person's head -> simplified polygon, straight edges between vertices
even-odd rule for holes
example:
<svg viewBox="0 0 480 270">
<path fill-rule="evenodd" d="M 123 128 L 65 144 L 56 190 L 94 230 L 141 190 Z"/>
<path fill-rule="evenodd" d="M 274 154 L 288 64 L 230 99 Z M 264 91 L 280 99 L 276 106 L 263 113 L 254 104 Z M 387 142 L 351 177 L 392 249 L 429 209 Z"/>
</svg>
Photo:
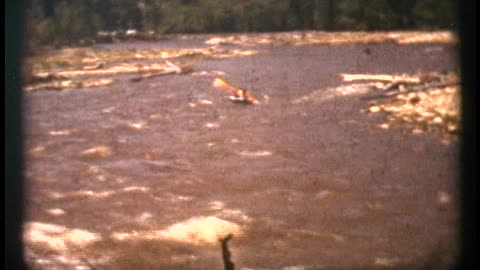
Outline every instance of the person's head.
<svg viewBox="0 0 480 270">
<path fill-rule="evenodd" d="M 239 97 L 245 97 L 246 91 L 242 89 L 238 89 L 236 92 L 236 96 Z"/>
</svg>

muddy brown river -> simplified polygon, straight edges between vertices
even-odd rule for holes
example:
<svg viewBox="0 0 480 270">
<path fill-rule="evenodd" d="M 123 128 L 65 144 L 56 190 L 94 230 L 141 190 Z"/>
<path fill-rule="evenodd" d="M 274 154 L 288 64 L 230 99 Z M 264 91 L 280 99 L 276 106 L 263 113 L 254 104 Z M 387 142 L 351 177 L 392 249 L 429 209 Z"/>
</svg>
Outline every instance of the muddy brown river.
<svg viewBox="0 0 480 270">
<path fill-rule="evenodd" d="M 447 70 L 457 67 L 455 46 L 434 44 L 412 45 L 378 44 L 373 45 L 303 46 L 258 46 L 269 52 L 251 56 L 202 61 L 193 66 L 196 73 L 163 76 L 132 83 L 126 74 L 108 87 L 25 93 L 26 151 L 27 218 L 26 257 L 32 269 L 223 269 L 221 247 L 217 239 L 218 231 L 232 231 L 234 237 L 229 243 L 232 261 L 237 269 L 448 269 L 455 260 L 458 242 L 457 142 L 442 143 L 437 133 L 411 134 L 401 126 L 379 129 L 380 117 L 363 113 L 369 102 L 359 98 L 369 90 L 342 82 L 339 73 L 406 73 Z M 212 87 L 212 80 L 219 74 L 233 84 L 250 90 L 261 100 L 259 105 L 236 104 L 229 101 L 225 93 Z M 199 41 L 132 43 L 99 46 L 105 49 L 146 47 L 150 48 L 176 46 L 192 47 L 205 46 Z M 194 220 L 206 221 L 198 230 L 209 231 L 204 238 L 172 226 Z M 175 231 L 184 237 L 170 236 Z"/>
</svg>

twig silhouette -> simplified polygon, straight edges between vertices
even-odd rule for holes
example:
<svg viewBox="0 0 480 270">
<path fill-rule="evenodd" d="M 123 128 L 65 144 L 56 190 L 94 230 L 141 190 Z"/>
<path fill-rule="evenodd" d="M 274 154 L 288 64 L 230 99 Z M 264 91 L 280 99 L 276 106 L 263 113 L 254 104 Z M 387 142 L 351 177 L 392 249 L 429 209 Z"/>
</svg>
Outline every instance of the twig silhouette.
<svg viewBox="0 0 480 270">
<path fill-rule="evenodd" d="M 229 234 L 224 237 L 219 239 L 220 244 L 221 242 L 222 252 L 222 256 L 224 264 L 224 269 L 227 270 L 234 270 L 234 264 L 231 260 L 231 254 L 228 247 L 228 241 L 229 241 L 233 238 L 233 234 Z"/>
</svg>

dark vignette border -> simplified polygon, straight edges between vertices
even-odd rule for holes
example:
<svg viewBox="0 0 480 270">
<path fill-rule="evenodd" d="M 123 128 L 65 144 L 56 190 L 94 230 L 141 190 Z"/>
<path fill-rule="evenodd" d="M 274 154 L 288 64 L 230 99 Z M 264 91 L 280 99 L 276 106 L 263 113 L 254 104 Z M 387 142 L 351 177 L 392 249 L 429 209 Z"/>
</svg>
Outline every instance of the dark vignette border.
<svg viewBox="0 0 480 270">
<path fill-rule="evenodd" d="M 24 11 L 28 0 L 6 0 L 5 5 L 5 87 L 4 91 L 5 105 L 5 152 L 4 156 L 5 164 L 5 260 L 4 269 L 27 269 L 23 257 L 22 237 L 23 203 L 23 166 L 22 151 L 23 139 L 21 110 L 22 96 L 20 76 L 22 54 L 24 35 Z M 477 101 L 476 70 L 476 0 L 461 0 L 459 4 L 459 29 L 461 56 L 462 84 L 462 125 L 461 152 L 460 162 L 461 166 L 461 180 L 460 185 L 462 193 L 461 242 L 461 252 L 456 269 L 474 269 L 477 238 L 476 229 L 476 183 L 477 177 L 476 162 L 476 117 L 477 111 L 475 106 Z"/>
</svg>

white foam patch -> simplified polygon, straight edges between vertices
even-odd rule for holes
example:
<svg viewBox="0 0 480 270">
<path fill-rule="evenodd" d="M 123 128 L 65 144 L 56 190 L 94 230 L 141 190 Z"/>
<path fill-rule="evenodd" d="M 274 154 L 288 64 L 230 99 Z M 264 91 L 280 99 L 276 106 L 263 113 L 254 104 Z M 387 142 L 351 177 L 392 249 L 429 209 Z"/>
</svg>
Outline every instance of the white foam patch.
<svg viewBox="0 0 480 270">
<path fill-rule="evenodd" d="M 299 104 L 308 102 L 319 103 L 327 101 L 339 96 L 347 96 L 358 95 L 366 93 L 370 91 L 371 87 L 375 85 L 375 83 L 364 83 L 360 84 L 354 84 L 342 85 L 338 87 L 323 89 L 316 90 L 309 94 L 303 96 L 292 101 L 292 104 Z"/>
<path fill-rule="evenodd" d="M 109 113 L 113 112 L 116 108 L 113 106 L 105 108 L 101 111 L 104 113 Z"/>
<path fill-rule="evenodd" d="M 105 198 L 110 196 L 114 194 L 116 192 L 112 191 L 108 191 L 96 192 L 89 190 L 83 190 L 72 193 L 71 194 L 71 195 L 76 196 L 84 196 L 100 198 Z"/>
<path fill-rule="evenodd" d="M 438 192 L 437 197 L 437 199 L 438 203 L 443 204 L 447 204 L 451 202 L 452 201 L 451 197 L 449 193 L 445 192 L 441 191 L 443 192 Z"/>
<path fill-rule="evenodd" d="M 205 99 L 201 99 L 198 101 L 200 104 L 211 105 L 213 104 L 213 101 Z"/>
<path fill-rule="evenodd" d="M 241 156 L 254 157 L 262 157 L 271 156 L 272 154 L 272 152 L 268 151 L 241 151 L 240 154 Z"/>
<path fill-rule="evenodd" d="M 75 131 L 76 130 L 71 130 L 65 129 L 67 130 L 59 130 L 51 131 L 50 130 L 49 135 L 54 136 L 65 136 L 69 135 Z"/>
<path fill-rule="evenodd" d="M 107 191 L 97 192 L 90 190 L 79 190 L 77 191 L 63 193 L 55 192 L 50 192 L 49 191 L 48 196 L 53 199 L 61 199 L 69 197 L 84 197 L 101 198 L 105 198 L 110 196 L 114 194 L 116 192 L 112 191 Z"/>
<path fill-rule="evenodd" d="M 56 251 L 62 251 L 67 249 L 69 245 L 76 247 L 83 247 L 96 241 L 102 240 L 99 234 L 93 233 L 85 230 L 77 229 L 68 229 L 67 227 L 58 225 L 36 222 L 30 222 L 25 224 L 24 237 L 24 241 L 31 243 L 38 243 L 43 244 Z"/>
<path fill-rule="evenodd" d="M 396 258 L 378 257 L 375 257 L 374 260 L 374 265 L 384 267 L 392 267 L 398 264 L 399 260 L 400 259 Z"/>
<path fill-rule="evenodd" d="M 47 209 L 46 212 L 51 215 L 56 216 L 60 216 L 65 214 L 65 211 L 62 209 L 57 208 L 53 208 L 51 209 Z"/>
<path fill-rule="evenodd" d="M 317 192 L 314 198 L 316 200 L 320 200 L 328 197 L 334 194 L 333 193 L 333 192 L 329 190 L 322 190 L 318 192 Z"/>
<path fill-rule="evenodd" d="M 241 210 L 237 209 L 229 209 L 225 207 L 225 203 L 224 203 L 220 201 L 212 201 L 208 203 L 208 205 L 209 209 L 213 211 L 217 211 L 217 216 L 231 220 L 242 222 L 249 222 L 250 218 Z"/>
<path fill-rule="evenodd" d="M 29 150 L 30 153 L 35 153 L 42 152 L 47 149 L 43 146 L 38 146 L 36 147 L 35 147 Z"/>
<path fill-rule="evenodd" d="M 248 222 L 251 220 L 242 210 L 236 209 L 222 209 L 219 215 L 219 216 L 228 218 L 234 220 L 239 220 L 242 222 Z"/>
<path fill-rule="evenodd" d="M 231 222 L 217 218 L 217 217 L 210 216 L 208 217 L 197 217 L 171 226 L 167 229 L 160 232 L 160 235 L 168 239 L 183 242 L 188 242 L 196 244 L 216 243 L 220 237 L 230 234 L 238 235 L 241 231 L 239 226 Z"/>
<path fill-rule="evenodd" d="M 184 196 L 181 195 L 171 198 L 171 202 L 177 203 L 175 202 L 181 202 L 192 201 L 194 198 L 191 196 Z"/>
<path fill-rule="evenodd" d="M 103 182 L 111 179 L 112 178 L 107 171 L 104 170 L 99 167 L 94 165 L 95 166 L 89 166 L 89 168 L 87 170 L 88 173 L 94 178 L 99 181 Z"/>
<path fill-rule="evenodd" d="M 148 187 L 138 186 L 131 186 L 123 188 L 123 191 L 135 191 L 146 192 L 150 190 Z"/>
<path fill-rule="evenodd" d="M 200 71 L 194 72 L 190 75 L 197 76 L 221 76 L 225 75 L 225 72 L 217 70 L 212 70 L 210 71 Z"/>
<path fill-rule="evenodd" d="M 115 233 L 112 234 L 112 238 L 120 241 L 131 240 L 154 240 L 163 239 L 194 244 L 195 245 L 214 244 L 218 243 L 218 240 L 228 234 L 239 235 L 242 233 L 241 227 L 235 223 L 220 219 L 214 216 L 202 217 L 195 217 L 190 219 L 173 225 L 163 230 L 145 231 L 138 231 Z"/>
<path fill-rule="evenodd" d="M 218 45 L 222 43 L 226 39 L 218 37 L 213 37 L 215 38 L 211 38 L 204 42 L 205 44 L 214 45 Z"/>
<path fill-rule="evenodd" d="M 209 208 L 212 210 L 222 210 L 224 207 L 225 206 L 223 202 L 219 201 L 213 201 L 209 203 Z"/>
<path fill-rule="evenodd" d="M 311 237 L 315 237 L 322 238 L 326 240 L 332 240 L 336 242 L 345 242 L 345 237 L 339 234 L 334 233 L 322 232 L 310 231 L 312 230 L 297 229 L 299 230 L 294 230 L 294 232 L 304 236 Z"/>
<path fill-rule="evenodd" d="M 159 197 L 155 197 L 154 195 L 154 199 L 158 201 L 174 203 L 186 202 L 194 200 L 194 197 L 192 196 L 180 195 L 178 194 L 168 193 L 166 194 L 161 194 L 163 195 Z"/>
<path fill-rule="evenodd" d="M 126 125 L 130 128 L 139 130 L 142 129 L 146 128 L 147 124 L 146 122 L 138 122 L 136 123 L 126 123 Z"/>
<path fill-rule="evenodd" d="M 305 266 L 301 265 L 297 265 L 293 266 L 287 266 L 282 268 L 282 270 L 303 270 L 308 269 Z"/>
<path fill-rule="evenodd" d="M 130 186 L 124 188 L 120 190 L 116 190 L 98 191 L 98 192 L 90 190 L 81 190 L 72 192 L 64 193 L 65 194 L 57 193 L 55 197 L 58 198 L 56 199 L 67 197 L 83 197 L 104 198 L 109 197 L 120 192 L 146 192 L 150 190 L 148 187 L 134 186 Z"/>
<path fill-rule="evenodd" d="M 70 197 L 80 197 L 80 198 L 84 197 L 97 198 L 97 199 L 102 198 L 106 198 L 112 196 L 116 194 L 127 192 L 146 192 L 150 190 L 148 187 L 136 186 L 130 186 L 117 190 L 96 191 L 88 190 L 80 190 L 69 192 L 64 193 L 54 192 L 48 192 L 47 195 L 52 199 L 62 199 Z"/>
<path fill-rule="evenodd" d="M 149 115 L 149 118 L 152 119 L 159 119 L 164 118 L 164 116 L 160 114 L 153 114 Z"/>
<path fill-rule="evenodd" d="M 143 212 L 142 214 L 135 218 L 137 222 L 138 222 L 142 223 L 147 221 L 153 218 L 153 215 L 151 213 L 147 212 Z"/>
<path fill-rule="evenodd" d="M 112 154 L 112 150 L 110 147 L 102 145 L 95 147 L 86 150 L 81 153 L 83 157 L 84 156 L 92 156 L 107 157 L 111 155 Z"/>
<path fill-rule="evenodd" d="M 208 128 L 216 128 L 220 127 L 220 124 L 218 123 L 206 123 L 204 126 Z"/>
<path fill-rule="evenodd" d="M 25 247 L 25 255 L 28 259 L 26 260 L 35 262 L 35 264 L 41 266 L 41 269 L 66 269 L 85 270 L 92 269 L 93 265 L 105 263 L 105 262 L 109 261 L 109 257 L 103 256 L 99 259 L 86 258 L 83 256 L 79 256 L 75 255 L 70 252 L 66 251 L 60 252 L 54 252 L 57 254 L 46 254 L 44 251 L 36 252 L 28 247 Z M 33 269 L 37 269 L 38 267 L 31 266 Z"/>
</svg>

